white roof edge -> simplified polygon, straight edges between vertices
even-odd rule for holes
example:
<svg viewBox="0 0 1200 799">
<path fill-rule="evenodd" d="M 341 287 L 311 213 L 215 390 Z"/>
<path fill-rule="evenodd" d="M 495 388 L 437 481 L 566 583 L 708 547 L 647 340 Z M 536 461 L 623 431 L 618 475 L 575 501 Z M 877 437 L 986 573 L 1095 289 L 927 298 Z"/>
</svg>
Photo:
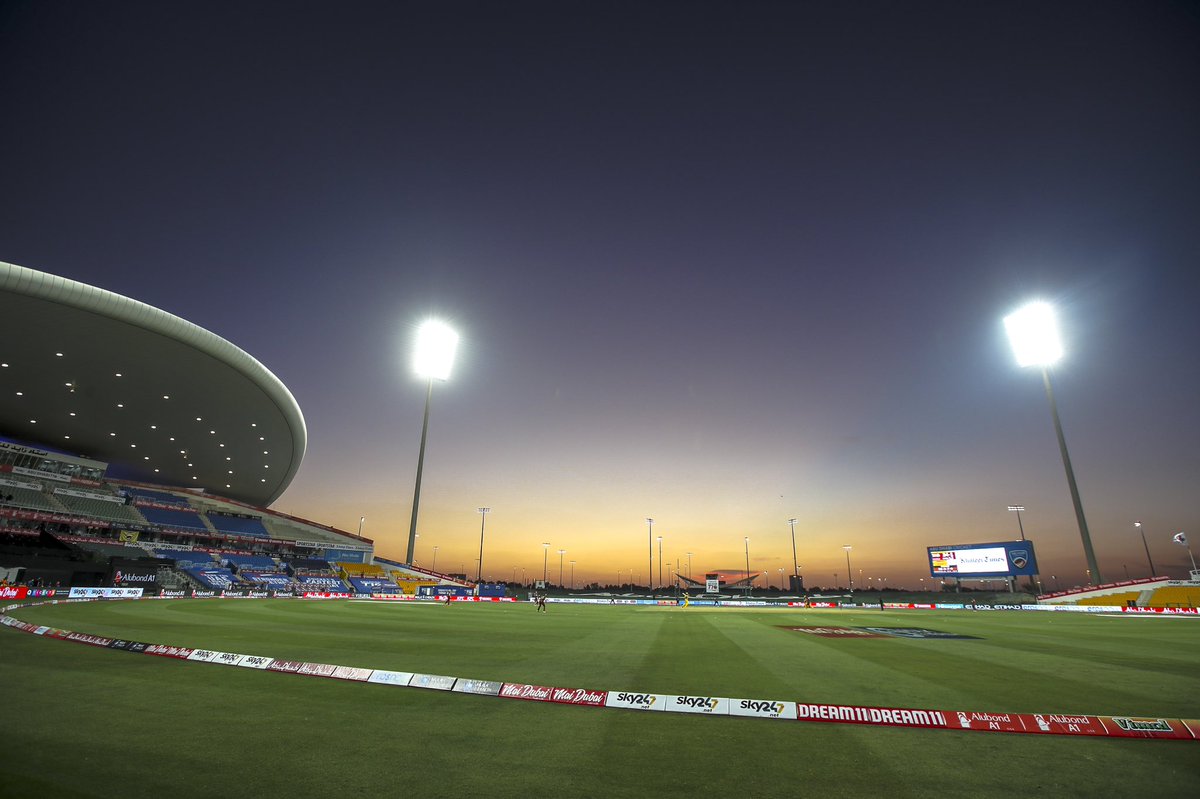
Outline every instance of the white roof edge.
<svg viewBox="0 0 1200 799">
<path fill-rule="evenodd" d="M 150 305 L 110 291 L 58 276 L 0 261 L 0 290 L 32 297 L 108 317 L 175 340 L 225 363 L 258 385 L 280 410 L 290 428 L 295 456 L 278 489 L 265 504 L 269 505 L 284 492 L 298 471 L 307 447 L 307 428 L 297 401 L 281 380 L 250 354 L 223 338 L 182 318 Z"/>
</svg>

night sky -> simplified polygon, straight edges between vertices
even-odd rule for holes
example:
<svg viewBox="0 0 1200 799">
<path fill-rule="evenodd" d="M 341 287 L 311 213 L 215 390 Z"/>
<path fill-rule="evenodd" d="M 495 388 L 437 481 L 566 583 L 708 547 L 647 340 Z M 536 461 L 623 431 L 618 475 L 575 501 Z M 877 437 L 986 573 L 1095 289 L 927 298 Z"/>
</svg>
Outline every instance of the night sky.
<svg viewBox="0 0 1200 799">
<path fill-rule="evenodd" d="M 743 570 L 748 535 L 751 570 L 791 573 L 791 516 L 802 573 L 810 585 L 845 584 L 845 544 L 851 544 L 856 585 L 929 583 L 925 546 L 1016 539 L 1015 503 L 1037 549 L 1046 588 L 1084 583 L 1086 566 L 1040 374 L 1016 367 L 1000 319 L 1030 298 L 1057 304 L 1067 352 L 1052 379 L 1103 577 L 1110 580 L 1149 573 L 1134 520 L 1143 521 L 1157 572 L 1183 578 L 1189 554 L 1169 538 L 1183 529 L 1200 545 L 1200 4 L 1189 2 L 406 3 L 0 2 L 0 259 L 105 288 L 172 312 L 242 346 L 284 381 L 305 413 L 310 445 L 298 477 L 274 508 L 355 532 L 361 515 L 380 555 L 404 558 L 426 386 L 408 370 L 413 328 L 429 315 L 445 319 L 463 335 L 453 376 L 435 386 L 417 548 L 419 564 L 475 575 L 481 506 L 490 506 L 483 576 L 540 578 L 546 541 L 552 581 L 563 548 L 577 580 L 647 579 L 647 516 L 672 565 Z"/>
</svg>

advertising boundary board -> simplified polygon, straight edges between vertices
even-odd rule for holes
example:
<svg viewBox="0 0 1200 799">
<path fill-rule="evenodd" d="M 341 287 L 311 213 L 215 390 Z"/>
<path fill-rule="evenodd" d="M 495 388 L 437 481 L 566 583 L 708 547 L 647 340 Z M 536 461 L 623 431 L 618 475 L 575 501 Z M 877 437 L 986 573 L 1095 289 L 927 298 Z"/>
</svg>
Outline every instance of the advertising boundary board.
<svg viewBox="0 0 1200 799">
<path fill-rule="evenodd" d="M 878 726 L 1028 734 L 1065 735 L 1162 740 L 1200 740 L 1200 720 L 1134 716 L 1108 716 L 1048 713 L 1005 713 L 826 704 L 775 700 L 737 699 L 699 695 L 667 695 L 483 681 L 452 676 L 377 670 L 349 666 L 277 660 L 267 657 L 138 642 L 134 646 L 123 640 L 28 624 L 6 614 L 13 610 L 60 602 L 50 601 L 0 607 L 0 625 L 24 632 L 122 651 L 229 667 L 247 667 L 263 671 L 371 683 L 498 696 L 502 698 L 591 707 L 662 711 L 715 716 L 735 716 L 823 723 L 845 723 Z M 64 602 L 96 601 L 78 598 Z"/>
</svg>

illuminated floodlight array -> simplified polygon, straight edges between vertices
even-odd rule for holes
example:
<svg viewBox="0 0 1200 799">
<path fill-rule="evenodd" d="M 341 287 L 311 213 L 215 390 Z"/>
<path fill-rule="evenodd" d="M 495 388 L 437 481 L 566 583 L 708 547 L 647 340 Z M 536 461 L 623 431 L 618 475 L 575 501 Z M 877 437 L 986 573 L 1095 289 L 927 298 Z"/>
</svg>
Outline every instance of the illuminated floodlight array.
<svg viewBox="0 0 1200 799">
<path fill-rule="evenodd" d="M 1051 366 L 1063 356 L 1063 348 L 1053 307 L 1046 302 L 1036 301 L 1026 305 L 1004 318 L 1004 325 L 1019 366 Z"/>
</svg>

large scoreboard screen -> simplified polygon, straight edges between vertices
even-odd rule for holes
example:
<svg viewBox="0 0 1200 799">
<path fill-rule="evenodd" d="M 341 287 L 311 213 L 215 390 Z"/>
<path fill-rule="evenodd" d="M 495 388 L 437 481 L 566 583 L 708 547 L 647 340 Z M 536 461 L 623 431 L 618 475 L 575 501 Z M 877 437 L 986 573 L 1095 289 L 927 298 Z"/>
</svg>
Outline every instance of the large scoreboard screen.
<svg viewBox="0 0 1200 799">
<path fill-rule="evenodd" d="M 973 579 L 985 579 L 1018 576 L 1032 576 L 1038 573 L 1032 541 L 1005 542 L 928 547 L 928 553 L 931 577 L 951 577 Z"/>
</svg>

